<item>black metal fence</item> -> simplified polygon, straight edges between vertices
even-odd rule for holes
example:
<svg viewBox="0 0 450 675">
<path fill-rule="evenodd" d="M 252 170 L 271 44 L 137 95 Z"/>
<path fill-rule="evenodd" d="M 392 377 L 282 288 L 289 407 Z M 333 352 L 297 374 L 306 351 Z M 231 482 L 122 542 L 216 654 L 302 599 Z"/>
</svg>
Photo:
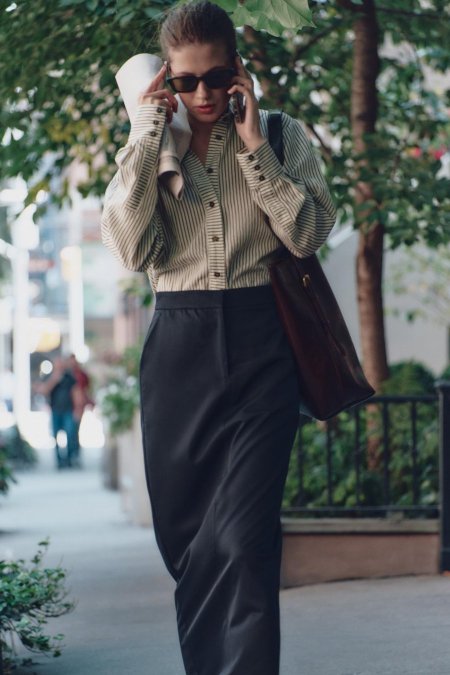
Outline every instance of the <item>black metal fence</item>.
<svg viewBox="0 0 450 675">
<path fill-rule="evenodd" d="M 439 518 L 441 529 L 441 569 L 450 569 L 450 382 L 442 381 L 436 383 L 436 395 L 396 396 L 377 396 L 325 423 L 314 422 L 301 415 L 288 483 L 290 505 L 283 508 L 283 516 L 322 517 L 386 517 L 395 514 L 410 518 Z"/>
</svg>

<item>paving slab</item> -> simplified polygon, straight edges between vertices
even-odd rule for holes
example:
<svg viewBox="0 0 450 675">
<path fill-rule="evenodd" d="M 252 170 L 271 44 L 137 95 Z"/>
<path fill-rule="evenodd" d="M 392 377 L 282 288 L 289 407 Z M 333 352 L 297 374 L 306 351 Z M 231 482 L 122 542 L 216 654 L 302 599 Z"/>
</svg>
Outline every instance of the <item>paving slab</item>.
<svg viewBox="0 0 450 675">
<path fill-rule="evenodd" d="M 163 565 L 151 529 L 129 524 L 122 510 L 119 493 L 103 488 L 101 477 L 101 451 L 83 449 L 83 468 L 59 471 L 54 468 L 52 451 L 40 450 L 40 463 L 34 470 L 17 473 L 19 481 L 6 497 L 0 497 L 0 557 L 29 558 L 35 553 L 38 541 L 49 535 L 50 547 L 44 560 L 46 565 L 60 564 L 67 569 L 70 595 L 78 604 L 70 614 L 50 620 L 47 627 L 50 634 L 64 633 L 65 641 L 62 656 L 56 659 L 33 654 L 35 666 L 14 671 L 18 675 L 184 675 L 178 642 L 173 598 L 174 584 Z M 281 591 L 282 650 L 281 675 L 450 675 L 450 578 L 443 576 L 420 576 L 391 579 L 360 580 L 314 585 Z M 29 652 L 19 648 L 20 656 L 29 656 Z"/>
</svg>

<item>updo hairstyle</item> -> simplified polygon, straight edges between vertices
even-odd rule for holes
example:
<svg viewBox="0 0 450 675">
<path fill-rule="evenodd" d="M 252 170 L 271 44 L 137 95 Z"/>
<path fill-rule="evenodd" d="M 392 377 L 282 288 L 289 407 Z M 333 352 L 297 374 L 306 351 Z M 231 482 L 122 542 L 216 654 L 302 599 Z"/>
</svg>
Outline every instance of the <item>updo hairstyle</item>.
<svg viewBox="0 0 450 675">
<path fill-rule="evenodd" d="M 231 62 L 233 64 L 236 51 L 236 35 L 234 25 L 225 10 L 207 0 L 195 0 L 179 6 L 169 12 L 160 29 L 160 43 L 164 59 L 168 59 L 169 48 L 176 48 L 195 43 L 211 44 L 220 41 L 225 45 Z"/>
</svg>

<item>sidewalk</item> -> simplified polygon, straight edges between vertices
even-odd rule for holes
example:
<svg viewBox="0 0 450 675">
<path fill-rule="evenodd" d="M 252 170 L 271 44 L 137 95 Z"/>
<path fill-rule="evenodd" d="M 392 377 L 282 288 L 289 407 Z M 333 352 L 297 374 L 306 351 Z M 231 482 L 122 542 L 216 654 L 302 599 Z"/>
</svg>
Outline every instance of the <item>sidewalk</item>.
<svg viewBox="0 0 450 675">
<path fill-rule="evenodd" d="M 50 547 L 44 561 L 48 567 L 60 563 L 67 569 L 71 598 L 78 602 L 72 614 L 49 620 L 48 634 L 64 633 L 65 641 L 62 656 L 56 659 L 32 655 L 38 666 L 14 672 L 18 675 L 136 675 L 184 675 L 177 638 L 172 581 L 162 564 L 151 530 L 129 525 L 121 511 L 118 493 L 104 489 L 100 483 L 100 450 L 84 451 L 84 468 L 56 472 L 51 451 L 40 451 L 41 463 L 35 470 L 18 474 L 19 483 L 11 488 L 9 496 L 0 497 L 0 558 L 7 556 L 30 558 L 36 552 L 38 540 L 50 535 Z M 450 577 L 422 577 L 340 582 L 282 591 L 282 675 L 450 675 Z M 21 650 L 20 655 L 30 656 L 29 652 Z"/>
</svg>

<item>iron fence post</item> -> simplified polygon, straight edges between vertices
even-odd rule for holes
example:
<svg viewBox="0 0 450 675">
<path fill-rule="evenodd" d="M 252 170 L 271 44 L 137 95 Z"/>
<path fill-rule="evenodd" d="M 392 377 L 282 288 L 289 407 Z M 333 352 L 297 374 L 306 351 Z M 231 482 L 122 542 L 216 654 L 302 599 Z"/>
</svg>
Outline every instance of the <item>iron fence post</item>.
<svg viewBox="0 0 450 675">
<path fill-rule="evenodd" d="M 438 392 L 439 400 L 439 470 L 440 474 L 439 478 L 440 492 L 440 572 L 450 571 L 450 381 L 440 380 L 435 383 Z"/>
</svg>

